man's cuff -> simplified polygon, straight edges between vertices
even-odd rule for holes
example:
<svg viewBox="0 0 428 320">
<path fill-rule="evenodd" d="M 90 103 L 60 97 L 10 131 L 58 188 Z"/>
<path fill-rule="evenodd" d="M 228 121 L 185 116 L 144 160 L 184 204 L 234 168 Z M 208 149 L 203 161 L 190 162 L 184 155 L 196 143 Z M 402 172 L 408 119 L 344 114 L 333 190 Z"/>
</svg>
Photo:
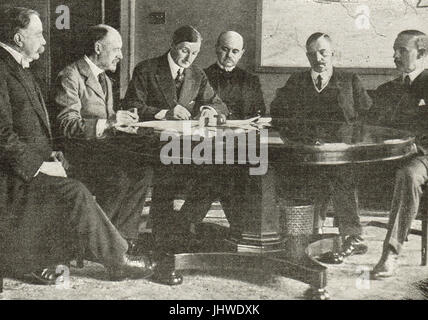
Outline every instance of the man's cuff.
<svg viewBox="0 0 428 320">
<path fill-rule="evenodd" d="M 200 111 L 202 112 L 202 111 L 207 109 L 212 111 L 215 113 L 213 114 L 218 114 L 217 110 L 214 108 L 208 105 L 204 105 L 200 107 Z"/>
<path fill-rule="evenodd" d="M 99 119 L 96 124 L 96 137 L 99 138 L 103 136 L 105 131 L 107 127 L 107 119 Z"/>
<path fill-rule="evenodd" d="M 160 111 L 156 114 L 155 114 L 154 118 L 158 120 L 164 120 L 166 116 L 166 113 L 170 110 L 166 109 L 164 109 Z"/>
</svg>

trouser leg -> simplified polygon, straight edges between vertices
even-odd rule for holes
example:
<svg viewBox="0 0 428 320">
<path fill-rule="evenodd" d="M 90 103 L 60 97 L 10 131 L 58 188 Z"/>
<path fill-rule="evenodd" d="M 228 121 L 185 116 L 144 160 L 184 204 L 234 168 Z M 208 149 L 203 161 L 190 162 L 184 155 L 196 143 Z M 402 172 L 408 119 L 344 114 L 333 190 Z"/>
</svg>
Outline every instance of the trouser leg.
<svg viewBox="0 0 428 320">
<path fill-rule="evenodd" d="M 354 172 L 352 167 L 344 166 L 338 166 L 328 171 L 328 176 L 335 213 L 335 215 L 339 220 L 339 231 L 342 236 L 356 236 L 361 235 L 362 231 L 359 215 L 359 210 L 357 189 Z"/>
<path fill-rule="evenodd" d="M 93 257 L 99 262 L 105 266 L 112 266 L 119 265 L 123 262 L 123 257 L 128 247 L 126 242 L 98 204 L 97 204 L 89 190 L 79 181 L 72 179 L 67 179 L 47 176 L 43 176 L 44 182 L 54 186 L 61 201 L 67 203 L 64 223 L 70 226 L 71 233 L 77 234 L 79 245 L 83 244 Z"/>
<path fill-rule="evenodd" d="M 422 192 L 422 187 L 428 180 L 428 176 L 426 164 L 426 157 L 419 157 L 414 159 L 407 165 L 397 171 L 396 176 L 393 198 L 391 205 L 391 209 L 388 226 L 388 231 L 384 243 L 384 248 L 387 249 L 389 245 L 394 248 L 397 253 L 400 253 L 403 244 L 407 236 L 411 226 L 411 224 L 418 211 Z"/>
</svg>

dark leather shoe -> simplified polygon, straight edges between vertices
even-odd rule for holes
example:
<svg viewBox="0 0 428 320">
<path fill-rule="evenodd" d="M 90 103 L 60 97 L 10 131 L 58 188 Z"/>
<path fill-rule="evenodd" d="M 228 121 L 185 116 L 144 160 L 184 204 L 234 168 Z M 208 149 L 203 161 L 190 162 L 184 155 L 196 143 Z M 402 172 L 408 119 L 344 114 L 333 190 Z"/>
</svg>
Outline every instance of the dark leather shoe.
<svg viewBox="0 0 428 320">
<path fill-rule="evenodd" d="M 63 281 L 63 272 L 60 273 L 56 273 L 56 271 L 51 269 L 52 268 L 46 268 L 32 272 L 28 275 L 30 279 L 31 283 L 45 285 L 52 285 L 56 284 L 59 280 L 59 282 Z"/>
<path fill-rule="evenodd" d="M 153 280 L 160 283 L 172 286 L 182 284 L 183 280 L 183 276 L 176 271 L 174 270 L 175 271 L 167 272 L 155 272 L 154 277 L 153 275 Z"/>
<path fill-rule="evenodd" d="M 145 256 L 136 256 L 125 254 L 123 264 L 118 266 L 113 267 L 109 267 L 107 270 L 108 276 L 111 281 L 119 281 L 123 280 L 127 278 L 134 279 L 139 279 L 148 278 L 152 276 L 155 265 L 152 260 Z"/>
<path fill-rule="evenodd" d="M 342 247 L 342 255 L 343 257 L 347 257 L 353 255 L 361 255 L 366 253 L 368 249 L 367 245 L 364 244 L 364 240 L 359 236 L 348 236 L 345 240 Z"/>
<path fill-rule="evenodd" d="M 343 263 L 343 257 L 341 253 L 333 252 L 330 251 L 321 255 L 317 260 L 323 263 L 330 264 L 339 264 Z"/>
</svg>

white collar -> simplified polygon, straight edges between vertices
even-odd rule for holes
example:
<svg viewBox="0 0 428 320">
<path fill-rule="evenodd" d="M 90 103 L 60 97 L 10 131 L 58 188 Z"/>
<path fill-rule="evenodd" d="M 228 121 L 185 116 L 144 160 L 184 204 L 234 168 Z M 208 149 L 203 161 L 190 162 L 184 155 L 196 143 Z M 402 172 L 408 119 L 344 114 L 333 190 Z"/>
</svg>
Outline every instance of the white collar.
<svg viewBox="0 0 428 320">
<path fill-rule="evenodd" d="M 423 66 L 419 68 L 418 68 L 413 71 L 409 73 L 403 73 L 402 78 L 403 82 L 405 78 L 407 76 L 409 76 L 410 80 L 410 84 L 424 71 L 424 67 Z"/>
<path fill-rule="evenodd" d="M 169 51 L 167 56 L 170 69 L 172 78 L 175 80 L 175 79 L 177 76 L 178 70 L 180 70 L 180 74 L 182 74 L 184 69 L 185 68 L 181 67 L 175 63 L 175 62 L 172 58 Z"/>
<path fill-rule="evenodd" d="M 312 69 L 311 70 L 311 76 L 313 80 L 317 80 L 318 76 L 321 75 L 322 80 L 325 81 L 330 79 L 332 75 L 333 71 L 332 67 L 331 69 L 327 70 L 323 72 L 319 73 Z"/>
<path fill-rule="evenodd" d="M 230 67 L 224 67 L 223 64 L 222 66 L 218 60 L 217 59 L 217 64 L 219 68 L 227 72 L 229 72 L 233 71 L 236 66 Z"/>
<path fill-rule="evenodd" d="M 103 70 L 96 65 L 85 55 L 84 56 L 84 60 L 88 63 L 89 67 L 91 70 L 96 79 L 98 79 L 98 76 L 105 71 Z"/>
<path fill-rule="evenodd" d="M 332 68 L 320 73 L 319 73 L 311 69 L 311 75 L 313 82 L 315 88 L 317 92 L 321 92 L 328 84 L 332 76 L 333 72 L 333 68 Z M 318 89 L 317 86 L 317 80 L 318 76 L 321 76 L 322 81 L 322 85 L 321 89 Z"/>
<path fill-rule="evenodd" d="M 2 47 L 11 54 L 18 64 L 20 64 L 25 70 L 25 68 L 29 68 L 29 64 L 33 60 L 26 57 L 21 53 L 9 46 L 1 42 L 0 41 L 0 46 Z"/>
</svg>

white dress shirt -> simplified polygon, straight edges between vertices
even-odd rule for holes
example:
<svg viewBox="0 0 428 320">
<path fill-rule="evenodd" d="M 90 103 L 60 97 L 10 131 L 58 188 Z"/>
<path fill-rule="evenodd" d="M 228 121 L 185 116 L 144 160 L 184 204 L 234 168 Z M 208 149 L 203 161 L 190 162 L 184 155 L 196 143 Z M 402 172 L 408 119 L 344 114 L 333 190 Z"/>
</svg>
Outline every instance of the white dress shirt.
<svg viewBox="0 0 428 320">
<path fill-rule="evenodd" d="M 323 72 L 319 73 L 311 69 L 311 77 L 315 88 L 318 93 L 320 93 L 328 84 L 331 78 L 333 71 L 332 69 L 327 70 Z M 321 89 L 318 89 L 317 84 L 319 74 L 321 77 Z"/>
<path fill-rule="evenodd" d="M 25 68 L 29 68 L 29 63 L 32 62 L 32 59 L 26 57 L 22 55 L 22 54 L 11 47 L 1 42 L 0 41 L 0 46 L 10 53 L 17 62 L 19 64 L 25 69 Z"/>
<path fill-rule="evenodd" d="M 422 67 L 417 68 L 413 71 L 409 73 L 403 73 L 402 76 L 402 81 L 404 81 L 405 77 L 408 76 L 409 76 L 410 82 L 411 85 L 413 82 L 424 70 L 425 69 L 424 66 L 420 66 Z"/>
<path fill-rule="evenodd" d="M 226 66 L 221 65 L 219 61 L 217 61 L 217 65 L 218 65 L 220 69 L 227 71 L 225 72 L 229 72 L 233 71 L 236 66 L 228 67 L 224 67 Z"/>
</svg>

